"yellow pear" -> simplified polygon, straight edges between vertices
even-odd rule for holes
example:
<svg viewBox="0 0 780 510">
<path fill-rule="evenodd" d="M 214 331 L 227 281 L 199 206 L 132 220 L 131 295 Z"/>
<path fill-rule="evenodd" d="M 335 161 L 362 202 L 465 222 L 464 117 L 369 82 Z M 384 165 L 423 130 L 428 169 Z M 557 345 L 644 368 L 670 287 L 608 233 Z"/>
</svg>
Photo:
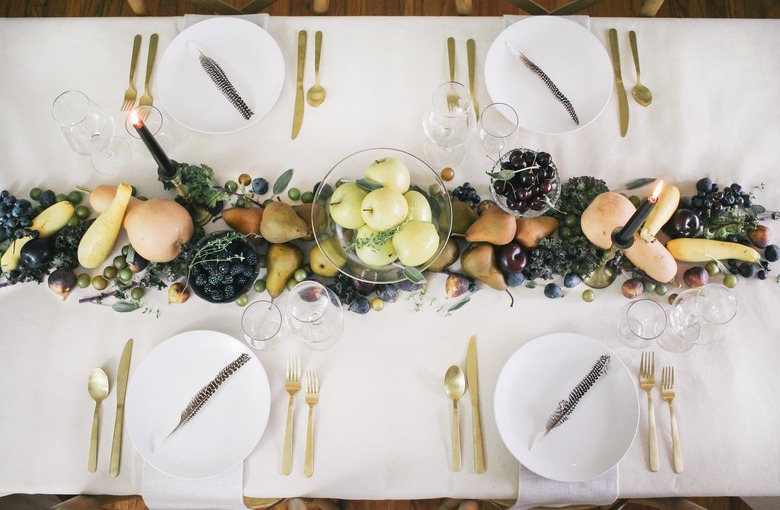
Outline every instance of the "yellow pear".
<svg viewBox="0 0 780 510">
<path fill-rule="evenodd" d="M 485 209 L 473 224 L 468 229 L 465 234 L 466 240 L 470 242 L 487 242 L 494 245 L 506 245 L 514 239 L 516 231 L 516 218 L 511 214 L 496 206 Z"/>
<path fill-rule="evenodd" d="M 478 218 L 477 212 L 469 205 L 459 200 L 452 201 L 452 235 L 463 236 L 469 228 Z"/>
<path fill-rule="evenodd" d="M 327 257 L 323 252 L 319 244 L 312 245 L 309 255 L 309 263 L 314 274 L 325 277 L 334 277 L 338 275 L 339 270 Z"/>
<path fill-rule="evenodd" d="M 518 218 L 516 221 L 516 227 L 515 240 L 519 242 L 522 247 L 526 249 L 531 249 L 537 247 L 542 239 L 550 237 L 557 231 L 559 224 L 558 220 L 550 216 L 541 216 L 534 218 Z"/>
<path fill-rule="evenodd" d="M 457 261 L 460 254 L 460 249 L 455 239 L 449 238 L 442 251 L 430 265 L 427 269 L 431 271 L 441 271 L 449 267 Z"/>
<path fill-rule="evenodd" d="M 484 283 L 497 290 L 501 291 L 506 290 L 508 286 L 504 276 L 498 266 L 494 246 L 485 242 L 478 242 L 468 246 L 461 256 L 461 267 L 466 274 Z"/>
<path fill-rule="evenodd" d="M 270 244 L 266 254 L 267 262 L 266 288 L 269 294 L 272 298 L 276 298 L 283 292 L 287 285 L 287 283 L 294 273 L 303 264 L 303 251 L 298 247 L 288 243 Z"/>
<path fill-rule="evenodd" d="M 234 207 L 222 211 L 222 218 L 229 227 L 234 230 L 244 234 L 256 234 L 248 237 L 254 244 L 259 245 L 263 242 L 258 236 L 260 235 L 260 229 L 264 212 L 264 209 L 260 207 L 245 208 L 241 207 Z"/>
<path fill-rule="evenodd" d="M 267 205 L 264 210 L 262 221 L 260 227 L 260 235 L 271 243 L 285 243 L 292 240 L 304 238 L 311 235 L 311 229 L 308 223 L 299 216 L 291 205 L 280 201 L 274 201 Z"/>
</svg>

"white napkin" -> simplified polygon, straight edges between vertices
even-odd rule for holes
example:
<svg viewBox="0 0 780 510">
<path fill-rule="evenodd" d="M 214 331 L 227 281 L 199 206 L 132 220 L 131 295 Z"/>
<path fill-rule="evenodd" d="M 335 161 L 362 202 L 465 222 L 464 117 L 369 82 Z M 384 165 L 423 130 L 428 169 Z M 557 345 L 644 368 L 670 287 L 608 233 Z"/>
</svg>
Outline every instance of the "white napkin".
<svg viewBox="0 0 780 510">
<path fill-rule="evenodd" d="M 151 510 L 246 510 L 243 500 L 243 462 L 235 467 L 219 475 L 204 479 L 184 479 L 172 477 L 163 473 L 146 462 L 144 468 L 141 493 L 146 506 Z"/>
<path fill-rule="evenodd" d="M 564 18 L 577 23 L 581 25 L 585 28 L 590 31 L 590 20 L 589 16 L 585 15 L 574 15 L 570 16 L 563 16 Z M 524 15 L 504 15 L 504 24 L 505 28 L 516 22 L 526 18 L 531 17 Z"/>
<path fill-rule="evenodd" d="M 603 475 L 594 479 L 582 482 L 562 482 L 551 480 L 540 476 L 520 465 L 518 500 L 511 510 L 525 510 L 539 506 L 550 507 L 562 507 L 577 504 L 591 504 L 599 506 L 608 505 L 616 501 L 618 494 L 619 471 L 617 465 Z"/>
<path fill-rule="evenodd" d="M 232 17 L 249 21 L 256 24 L 265 30 L 267 30 L 267 26 L 269 15 L 268 13 L 258 13 L 260 14 L 237 15 Z M 185 14 L 181 28 L 182 30 L 200 21 L 212 18 L 217 16 L 211 15 Z"/>
</svg>

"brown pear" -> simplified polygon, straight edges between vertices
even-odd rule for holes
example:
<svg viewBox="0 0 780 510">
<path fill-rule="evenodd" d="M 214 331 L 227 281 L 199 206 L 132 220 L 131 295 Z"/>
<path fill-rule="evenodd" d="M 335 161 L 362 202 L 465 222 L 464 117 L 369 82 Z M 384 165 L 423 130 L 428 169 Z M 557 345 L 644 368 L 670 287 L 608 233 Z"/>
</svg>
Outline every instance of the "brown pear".
<svg viewBox="0 0 780 510">
<path fill-rule="evenodd" d="M 303 264 L 303 251 L 298 247 L 288 243 L 270 244 L 266 254 L 267 262 L 266 288 L 271 298 L 276 298 L 283 292 L 294 273 Z"/>
<path fill-rule="evenodd" d="M 284 243 L 296 239 L 300 239 L 311 235 L 311 230 L 307 222 L 300 218 L 291 205 L 280 201 L 273 201 L 266 206 L 260 227 L 260 232 L 263 237 L 271 243 Z"/>
<path fill-rule="evenodd" d="M 463 236 L 471 225 L 478 219 L 478 214 L 471 206 L 466 203 L 456 199 L 452 204 L 452 235 Z"/>
<path fill-rule="evenodd" d="M 246 235 L 255 234 L 249 237 L 257 246 L 263 242 L 259 237 L 260 233 L 260 227 L 263 219 L 264 209 L 260 207 L 242 208 L 244 207 L 236 207 L 222 210 L 222 217 L 226 224 L 232 229 Z"/>
<path fill-rule="evenodd" d="M 508 286 L 504 276 L 497 263 L 497 259 L 493 245 L 485 242 L 477 242 L 468 246 L 461 256 L 461 266 L 463 270 L 467 275 L 480 281 L 497 290 L 501 291 L 506 290 Z"/>
<path fill-rule="evenodd" d="M 442 251 L 430 265 L 427 269 L 431 271 L 441 271 L 449 267 L 457 261 L 460 253 L 460 249 L 455 239 L 449 238 Z"/>
<path fill-rule="evenodd" d="M 470 242 L 485 242 L 495 245 L 503 245 L 507 244 L 514 239 L 516 230 L 516 218 L 511 214 L 503 210 L 500 207 L 494 206 L 486 209 L 468 229 L 465 235 L 466 240 Z"/>
<path fill-rule="evenodd" d="M 308 235 L 300 238 L 301 240 L 306 241 L 312 241 L 314 240 L 312 224 L 312 215 L 313 203 L 304 203 L 293 206 L 294 210 L 299 217 L 306 222 L 308 230 Z"/>
<path fill-rule="evenodd" d="M 309 263 L 314 274 L 325 277 L 336 277 L 339 273 L 339 269 L 327 258 L 318 244 L 312 246 L 309 255 Z"/>
<path fill-rule="evenodd" d="M 516 229 L 515 240 L 519 242 L 522 247 L 526 249 L 531 249 L 537 247 L 542 239 L 550 237 L 557 231 L 559 224 L 558 220 L 549 216 L 541 216 L 534 218 L 518 218 L 516 221 Z"/>
</svg>

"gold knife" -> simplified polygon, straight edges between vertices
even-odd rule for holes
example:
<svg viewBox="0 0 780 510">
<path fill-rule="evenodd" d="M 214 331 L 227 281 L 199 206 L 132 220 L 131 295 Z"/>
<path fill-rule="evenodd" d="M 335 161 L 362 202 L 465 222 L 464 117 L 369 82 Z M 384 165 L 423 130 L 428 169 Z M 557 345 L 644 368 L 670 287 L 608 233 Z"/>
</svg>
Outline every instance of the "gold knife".
<svg viewBox="0 0 780 510">
<path fill-rule="evenodd" d="M 303 81 L 305 62 L 305 58 L 307 38 L 307 31 L 301 30 L 298 35 L 298 53 L 297 68 L 296 93 L 294 107 L 294 113 L 292 129 L 292 139 L 295 139 L 299 133 L 302 124 L 304 109 L 304 98 Z"/>
<path fill-rule="evenodd" d="M 479 411 L 479 396 L 478 373 L 477 351 L 476 336 L 472 336 L 468 344 L 466 364 L 466 375 L 472 406 L 473 437 L 475 468 L 476 473 L 484 473 L 485 469 L 481 423 Z"/>
<path fill-rule="evenodd" d="M 129 339 L 124 348 L 120 361 L 117 376 L 117 407 L 113 438 L 109 469 L 109 475 L 114 478 L 119 474 L 120 466 L 125 399 L 131 359 L 133 340 Z"/>
<path fill-rule="evenodd" d="M 621 136 L 625 137 L 627 133 L 629 117 L 627 95 L 623 84 L 617 35 L 616 29 L 609 29 L 609 35 L 612 58 L 618 96 L 620 126 Z"/>
<path fill-rule="evenodd" d="M 466 44 L 467 48 L 468 77 L 469 81 L 469 88 L 476 117 L 476 120 L 479 120 L 479 106 L 474 92 L 475 72 L 475 43 L 474 39 L 468 39 Z"/>
</svg>

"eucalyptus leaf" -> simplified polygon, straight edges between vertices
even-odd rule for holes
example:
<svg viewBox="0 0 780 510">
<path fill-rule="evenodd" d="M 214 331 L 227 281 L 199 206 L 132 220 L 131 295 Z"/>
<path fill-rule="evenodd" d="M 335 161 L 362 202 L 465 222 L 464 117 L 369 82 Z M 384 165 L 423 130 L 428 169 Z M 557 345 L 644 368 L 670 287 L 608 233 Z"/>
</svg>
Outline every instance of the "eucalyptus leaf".
<svg viewBox="0 0 780 510">
<path fill-rule="evenodd" d="M 656 178 L 639 178 L 628 182 L 622 189 L 628 190 L 632 190 L 640 188 L 656 181 Z"/>
<path fill-rule="evenodd" d="M 404 276 L 413 283 L 418 284 L 423 284 L 427 281 L 424 276 L 417 268 L 409 266 L 405 266 L 403 272 Z"/>
<path fill-rule="evenodd" d="M 294 173 L 293 169 L 288 169 L 276 180 L 273 186 L 273 194 L 278 195 L 282 193 L 286 189 L 290 182 L 292 178 Z"/>
<path fill-rule="evenodd" d="M 766 212 L 766 208 L 760 205 L 756 204 L 752 205 L 748 208 L 748 211 L 754 214 L 758 214 Z"/>
<path fill-rule="evenodd" d="M 466 297 L 448 309 L 448 312 L 452 312 L 459 309 L 466 305 L 470 300 L 470 297 Z"/>
<path fill-rule="evenodd" d="M 362 178 L 356 181 L 356 183 L 359 187 L 364 189 L 368 191 L 371 191 L 379 189 L 383 187 L 383 185 L 379 183 Z"/>
<path fill-rule="evenodd" d="M 135 311 L 140 308 L 140 304 L 135 302 L 120 301 L 112 305 L 112 309 L 117 312 L 122 312 L 122 313 Z"/>
<path fill-rule="evenodd" d="M 508 180 L 515 176 L 516 171 L 510 170 L 501 170 L 496 172 L 486 172 L 489 176 L 496 180 Z"/>
</svg>

